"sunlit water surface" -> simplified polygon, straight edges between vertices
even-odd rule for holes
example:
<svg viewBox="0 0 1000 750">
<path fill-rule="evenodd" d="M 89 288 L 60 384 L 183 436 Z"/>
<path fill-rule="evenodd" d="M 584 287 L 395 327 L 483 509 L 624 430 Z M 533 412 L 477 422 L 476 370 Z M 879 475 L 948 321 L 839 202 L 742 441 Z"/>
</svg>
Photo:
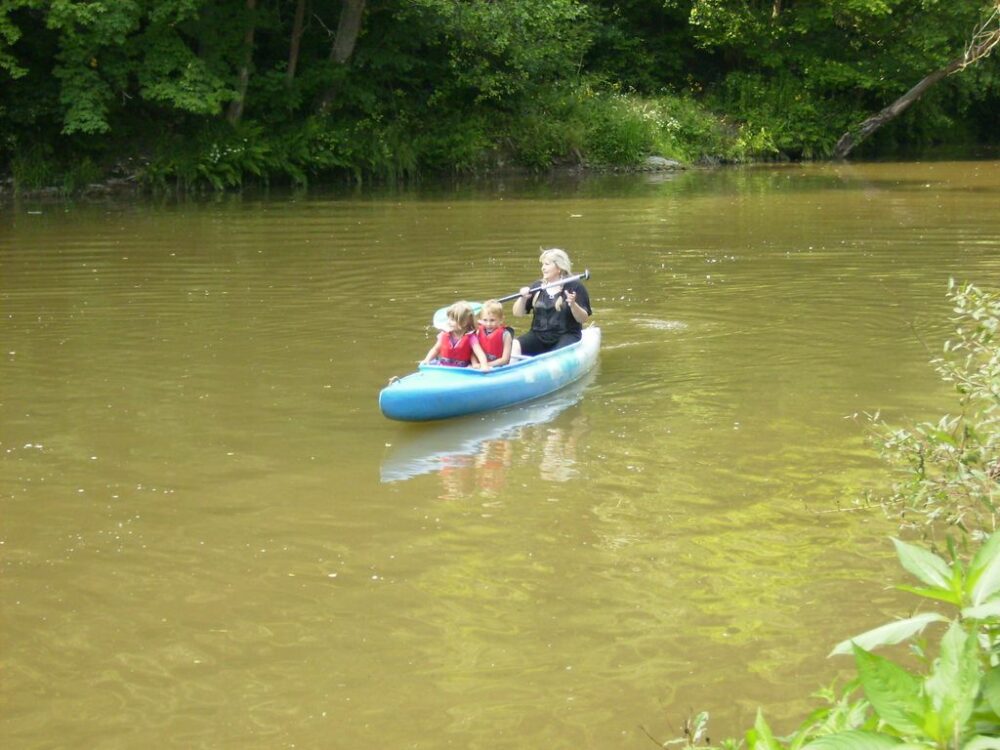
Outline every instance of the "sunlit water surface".
<svg viewBox="0 0 1000 750">
<path fill-rule="evenodd" d="M 715 739 L 743 731 L 761 705 L 775 728 L 788 731 L 816 704 L 807 694 L 850 672 L 850 661 L 825 658 L 834 643 L 909 610 L 911 600 L 886 586 L 904 580 L 886 539 L 896 528 L 878 512 L 854 510 L 854 500 L 886 478 L 864 435 L 866 411 L 900 422 L 937 416 L 952 404 L 928 363 L 950 330 L 945 294 L 949 277 L 995 287 L 1000 269 L 1000 161 L 776 167 L 376 193 L 284 195 L 187 203 L 14 203 L 0 213 L 0 628 L 0 742 L 10 748 L 642 748 L 677 735 L 688 711 L 709 710 Z M 407 373 L 430 347 L 432 311 L 452 301 L 503 295 L 536 278 L 538 247 L 565 246 L 588 282 L 604 341 L 599 370 L 574 389 L 509 412 L 425 427 L 389 422 L 377 412 L 377 395 L 390 376 Z"/>
</svg>

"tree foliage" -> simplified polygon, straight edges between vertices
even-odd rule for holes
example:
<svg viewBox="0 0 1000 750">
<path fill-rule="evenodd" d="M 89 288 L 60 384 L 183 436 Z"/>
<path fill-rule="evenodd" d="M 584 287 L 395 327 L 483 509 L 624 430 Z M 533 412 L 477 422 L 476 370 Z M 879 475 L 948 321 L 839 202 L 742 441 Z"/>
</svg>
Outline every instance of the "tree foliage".
<svg viewBox="0 0 1000 750">
<path fill-rule="evenodd" d="M 777 0 L 345 0 L 329 4 L 295 0 L 0 0 L 0 169 L 35 152 L 69 165 L 84 155 L 108 162 L 128 155 L 176 162 L 177 148 L 206 153 L 218 141 L 220 129 L 247 120 L 272 154 L 284 151 L 280 141 L 316 144 L 316 159 L 266 166 L 266 173 L 304 179 L 315 164 L 348 164 L 351 175 L 471 168 L 510 158 L 539 168 L 563 160 L 635 159 L 635 144 L 660 149 L 668 139 L 662 132 L 639 136 L 625 122 L 612 124 L 613 109 L 628 115 L 655 101 L 655 107 L 694 103 L 729 131 L 730 142 L 720 144 L 716 135 L 701 148 L 679 142 L 671 156 L 758 157 L 778 153 L 793 157 L 826 156 L 847 126 L 886 105 L 924 75 L 958 55 L 988 0 L 818 0 L 806 3 Z M 866 149 L 959 138 L 996 137 L 994 113 L 1000 93 L 995 59 L 971 72 L 951 77 Z M 328 159 L 318 142 L 340 143 L 338 155 Z M 537 131 L 541 148 L 529 148 L 523 133 Z M 611 145 L 605 139 L 616 132 L 628 141 Z M 585 151 L 590 142 L 603 143 L 600 154 Z M 619 104 L 622 96 L 637 99 L 630 107 Z"/>
</svg>

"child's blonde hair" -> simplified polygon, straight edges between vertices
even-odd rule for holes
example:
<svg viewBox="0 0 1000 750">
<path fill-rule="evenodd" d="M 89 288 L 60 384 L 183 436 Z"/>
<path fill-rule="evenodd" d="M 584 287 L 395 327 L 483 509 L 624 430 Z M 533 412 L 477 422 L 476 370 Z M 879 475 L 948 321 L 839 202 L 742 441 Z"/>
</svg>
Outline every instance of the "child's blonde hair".
<svg viewBox="0 0 1000 750">
<path fill-rule="evenodd" d="M 479 315 L 482 318 L 488 315 L 493 315 L 502 323 L 505 321 L 502 303 L 495 299 L 491 299 L 484 302 L 481 307 Z"/>
<path fill-rule="evenodd" d="M 465 301 L 458 301 L 449 307 L 447 311 L 447 316 L 449 320 L 457 324 L 463 333 L 469 332 L 475 330 L 475 316 L 471 305 Z"/>
</svg>

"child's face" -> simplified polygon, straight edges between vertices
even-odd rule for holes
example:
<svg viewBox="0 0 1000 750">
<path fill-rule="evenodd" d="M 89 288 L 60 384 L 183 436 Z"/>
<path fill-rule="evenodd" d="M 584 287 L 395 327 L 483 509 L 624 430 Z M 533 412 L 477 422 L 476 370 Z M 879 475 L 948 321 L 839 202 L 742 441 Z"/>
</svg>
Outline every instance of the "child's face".
<svg viewBox="0 0 1000 750">
<path fill-rule="evenodd" d="M 499 327 L 503 323 L 500 317 L 494 313 L 490 312 L 484 312 L 479 320 L 486 329 L 493 330 Z"/>
</svg>

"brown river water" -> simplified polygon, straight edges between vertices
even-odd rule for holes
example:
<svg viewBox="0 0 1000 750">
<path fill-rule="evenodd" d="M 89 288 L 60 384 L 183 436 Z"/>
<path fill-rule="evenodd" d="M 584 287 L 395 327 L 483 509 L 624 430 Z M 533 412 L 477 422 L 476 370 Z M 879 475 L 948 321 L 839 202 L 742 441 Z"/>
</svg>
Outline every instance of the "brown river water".
<svg viewBox="0 0 1000 750">
<path fill-rule="evenodd" d="M 866 411 L 899 423 L 939 416 L 953 404 L 928 363 L 950 332 L 948 278 L 996 287 L 1000 278 L 1000 161 L 785 166 L 559 180 L 492 182 L 471 186 L 228 197 L 197 202 L 59 203 L 25 200 L 0 207 L 0 744 L 8 748 L 643 748 L 678 735 L 685 715 L 707 709 L 714 740 L 744 731 L 760 706 L 777 731 L 789 731 L 817 704 L 810 692 L 853 673 L 850 660 L 826 657 L 834 643 L 911 610 L 913 599 L 888 587 L 907 581 L 887 541 L 897 528 L 878 511 L 853 510 L 856 498 L 885 482 L 886 470 L 866 440 Z M 431 345 L 430 315 L 455 299 L 503 296 L 538 277 L 538 246 L 566 247 L 587 282 L 604 341 L 599 366 L 588 379 L 556 396 L 505 412 L 432 425 L 395 424 L 379 415 L 376 396 L 390 377 L 410 371 Z"/>
</svg>

